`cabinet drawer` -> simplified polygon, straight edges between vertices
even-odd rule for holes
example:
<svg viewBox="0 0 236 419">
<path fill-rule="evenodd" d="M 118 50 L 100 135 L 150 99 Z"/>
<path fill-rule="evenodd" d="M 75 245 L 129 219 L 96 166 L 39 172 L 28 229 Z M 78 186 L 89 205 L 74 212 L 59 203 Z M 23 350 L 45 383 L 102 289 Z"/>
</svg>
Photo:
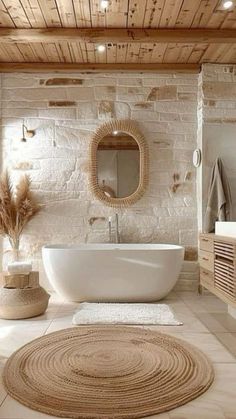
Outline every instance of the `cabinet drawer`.
<svg viewBox="0 0 236 419">
<path fill-rule="evenodd" d="M 213 239 L 209 237 L 201 236 L 200 237 L 200 249 L 205 251 L 212 252 L 213 254 L 214 246 Z"/>
<path fill-rule="evenodd" d="M 199 259 L 200 267 L 203 268 L 208 271 L 213 272 L 214 272 L 214 257 L 213 253 L 208 252 L 201 250 L 200 249 L 199 255 Z"/>
<path fill-rule="evenodd" d="M 200 281 L 205 281 L 205 282 L 210 284 L 210 285 L 214 286 L 214 273 L 207 270 L 201 267 L 200 270 Z"/>
</svg>

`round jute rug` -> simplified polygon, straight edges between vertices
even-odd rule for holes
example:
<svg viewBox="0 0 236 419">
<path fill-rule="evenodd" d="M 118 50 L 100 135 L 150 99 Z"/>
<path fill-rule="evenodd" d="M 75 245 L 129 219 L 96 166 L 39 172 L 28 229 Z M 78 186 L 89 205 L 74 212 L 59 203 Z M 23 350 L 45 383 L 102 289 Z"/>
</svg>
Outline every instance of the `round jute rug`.
<svg viewBox="0 0 236 419">
<path fill-rule="evenodd" d="M 205 355 L 193 346 L 179 339 L 157 332 L 134 327 L 106 326 L 102 327 L 79 327 L 67 329 L 46 335 L 27 344 L 12 355 L 5 366 L 4 373 L 4 385 L 9 394 L 23 404 L 35 410 L 59 417 L 91 419 L 106 418 L 140 418 L 149 416 L 175 408 L 197 397 L 208 389 L 212 382 L 214 375 L 212 367 Z"/>
</svg>

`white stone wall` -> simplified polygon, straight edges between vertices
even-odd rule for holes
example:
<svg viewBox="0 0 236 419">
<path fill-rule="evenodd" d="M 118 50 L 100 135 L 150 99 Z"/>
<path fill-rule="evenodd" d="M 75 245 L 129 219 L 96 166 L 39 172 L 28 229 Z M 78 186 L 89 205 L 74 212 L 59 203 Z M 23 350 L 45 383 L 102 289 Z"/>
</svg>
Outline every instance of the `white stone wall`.
<svg viewBox="0 0 236 419">
<path fill-rule="evenodd" d="M 236 220 L 236 65 L 222 65 L 204 64 L 202 72 L 203 111 L 203 162 L 202 193 L 202 198 L 203 218 L 205 212 L 207 200 L 207 196 L 211 170 L 216 158 L 220 157 L 224 164 L 231 188 L 233 203 L 233 219 Z"/>
<path fill-rule="evenodd" d="M 40 269 L 42 284 L 46 284 L 41 261 L 41 246 L 48 243 L 106 242 L 108 238 L 107 222 L 96 221 L 91 227 L 88 222 L 90 217 L 111 216 L 117 211 L 105 206 L 95 199 L 89 190 L 88 181 L 89 146 L 92 134 L 98 125 L 111 118 L 130 118 L 137 121 L 148 143 L 150 152 L 150 184 L 144 197 L 132 207 L 118 211 L 120 218 L 121 237 L 123 242 L 164 243 L 180 243 L 186 247 L 186 257 L 178 288 L 185 289 L 196 287 L 198 276 L 197 253 L 197 226 L 196 171 L 192 164 L 192 151 L 196 148 L 198 129 L 198 75 L 182 74 L 177 75 L 137 74 L 45 74 L 2 74 L 2 145 L 4 164 L 10 168 L 15 180 L 22 173 L 28 173 L 32 180 L 32 186 L 41 203 L 45 204 L 43 211 L 29 224 L 22 239 L 23 254 L 33 259 L 35 269 Z M 25 143 L 21 143 L 23 121 L 31 129 L 36 130 L 36 136 Z M 5 242 L 5 252 L 8 246 Z"/>
</svg>

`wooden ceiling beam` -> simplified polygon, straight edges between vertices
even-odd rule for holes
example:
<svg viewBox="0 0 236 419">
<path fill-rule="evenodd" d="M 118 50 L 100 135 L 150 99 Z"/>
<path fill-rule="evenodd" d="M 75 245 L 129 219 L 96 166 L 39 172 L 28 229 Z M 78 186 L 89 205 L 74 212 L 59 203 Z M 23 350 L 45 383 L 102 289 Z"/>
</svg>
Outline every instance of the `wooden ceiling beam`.
<svg viewBox="0 0 236 419">
<path fill-rule="evenodd" d="M 18 72 L 31 72 L 29 73 L 38 72 L 72 72 L 76 71 L 85 72 L 117 72 L 115 71 L 124 72 L 138 72 L 183 73 L 200 73 L 200 64 L 187 64 L 173 63 L 169 64 L 139 63 L 98 63 L 94 64 L 90 63 L 38 63 L 26 63 L 28 62 L 16 63 L 11 62 L 7 63 L 3 62 L 0 65 L 0 73 L 7 72 L 7 73 Z"/>
<path fill-rule="evenodd" d="M 67 41 L 90 42 L 99 44 L 104 43 L 182 43 L 186 44 L 191 43 L 227 43 L 231 44 L 236 42 L 236 29 L 150 29 L 134 28 L 130 29 L 122 28 L 54 28 L 32 29 L 22 29 L 0 28 L 0 42 L 9 43 L 33 43 L 37 42 L 44 43 Z"/>
</svg>

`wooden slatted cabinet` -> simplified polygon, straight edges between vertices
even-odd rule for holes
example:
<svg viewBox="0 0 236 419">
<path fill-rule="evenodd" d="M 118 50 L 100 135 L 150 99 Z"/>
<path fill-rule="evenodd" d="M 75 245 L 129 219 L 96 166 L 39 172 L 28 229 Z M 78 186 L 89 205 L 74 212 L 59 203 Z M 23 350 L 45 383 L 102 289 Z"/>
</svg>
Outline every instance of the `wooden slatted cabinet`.
<svg viewBox="0 0 236 419">
<path fill-rule="evenodd" d="M 236 239 L 230 238 L 231 237 L 218 236 L 214 234 L 200 234 L 199 245 L 200 249 L 199 253 L 200 273 L 200 285 L 206 288 L 228 304 L 236 308 Z"/>
</svg>

